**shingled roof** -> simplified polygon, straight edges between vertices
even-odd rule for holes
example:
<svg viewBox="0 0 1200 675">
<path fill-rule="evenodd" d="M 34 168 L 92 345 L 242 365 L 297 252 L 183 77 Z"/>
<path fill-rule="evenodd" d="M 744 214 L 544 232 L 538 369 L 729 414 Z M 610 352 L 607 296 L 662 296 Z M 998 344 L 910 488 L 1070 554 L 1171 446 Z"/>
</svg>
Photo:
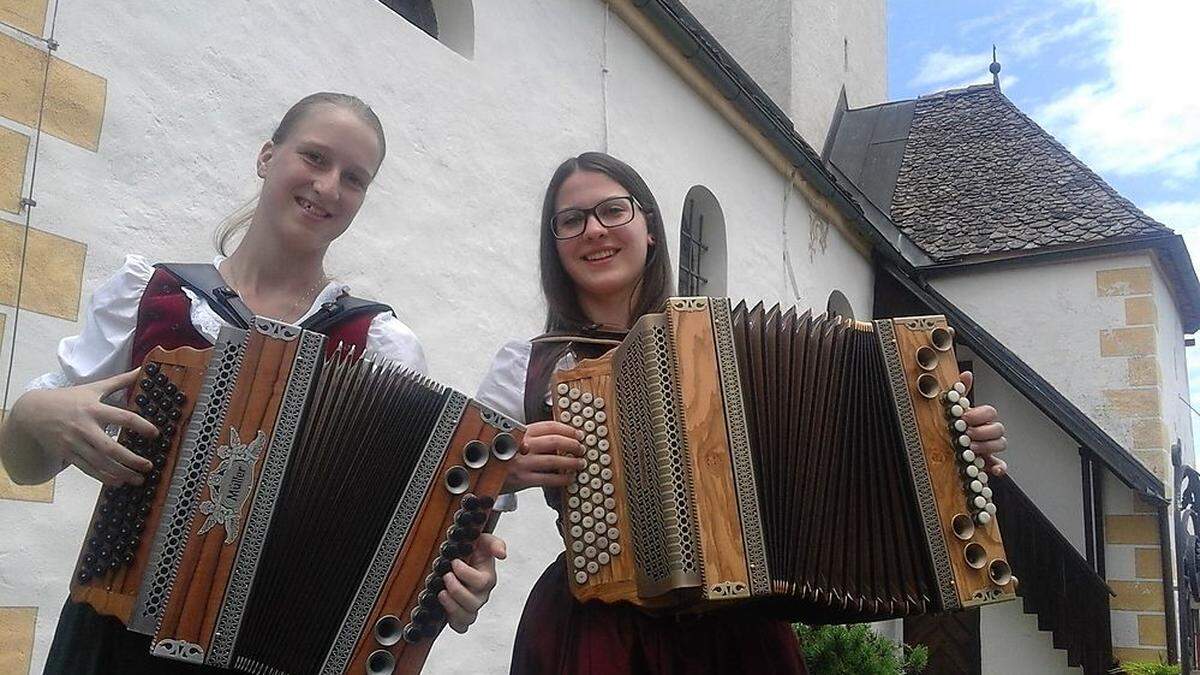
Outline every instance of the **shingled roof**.
<svg viewBox="0 0 1200 675">
<path fill-rule="evenodd" d="M 993 85 L 980 85 L 842 113 L 825 153 L 912 241 L 935 261 L 944 262 L 989 254 L 1007 254 L 1172 234 L 1169 229 L 1141 212 L 1022 112 Z"/>
</svg>

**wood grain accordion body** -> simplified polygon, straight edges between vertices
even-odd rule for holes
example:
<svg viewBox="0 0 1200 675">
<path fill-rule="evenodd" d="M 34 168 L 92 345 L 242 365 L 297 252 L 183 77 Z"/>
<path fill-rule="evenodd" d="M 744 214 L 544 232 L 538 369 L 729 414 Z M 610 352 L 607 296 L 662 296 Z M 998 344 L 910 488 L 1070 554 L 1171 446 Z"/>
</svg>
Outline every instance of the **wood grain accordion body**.
<svg viewBox="0 0 1200 675">
<path fill-rule="evenodd" d="M 584 430 L 588 465 L 564 491 L 562 525 L 571 590 L 578 600 L 624 601 L 663 612 L 702 611 L 734 602 L 758 602 L 793 618 L 816 622 L 864 621 L 961 608 L 1013 598 L 1015 583 L 1004 552 L 983 460 L 971 453 L 962 414 L 970 405 L 959 379 L 950 330 L 941 316 L 860 322 L 729 303 L 725 298 L 671 298 L 663 312 L 642 317 L 619 346 L 604 356 L 556 373 L 551 383 L 555 418 Z"/>
<path fill-rule="evenodd" d="M 524 429 L 460 393 L 395 364 L 336 350 L 328 354 L 323 335 L 266 319 L 255 319 L 250 329 L 224 328 L 212 350 L 153 350 L 129 405 L 160 428 L 157 440 L 122 431 L 119 442 L 153 461 L 155 468 L 144 485 L 103 488 L 71 587 L 71 598 L 122 620 L 130 630 L 150 635 L 153 655 L 256 673 L 408 673 L 418 671 L 446 619 L 436 597 L 452 559 L 466 557 L 486 522 Z"/>
</svg>

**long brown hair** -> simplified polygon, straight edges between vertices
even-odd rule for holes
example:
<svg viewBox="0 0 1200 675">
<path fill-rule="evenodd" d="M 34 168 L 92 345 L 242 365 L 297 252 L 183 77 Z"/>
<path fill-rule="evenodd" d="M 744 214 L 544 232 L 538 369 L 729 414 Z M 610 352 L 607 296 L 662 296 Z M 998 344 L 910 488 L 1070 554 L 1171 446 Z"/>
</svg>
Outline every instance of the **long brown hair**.
<svg viewBox="0 0 1200 675">
<path fill-rule="evenodd" d="M 363 100 L 351 95 L 333 92 L 317 92 L 304 97 L 291 106 L 277 126 L 270 139 L 275 146 L 284 142 L 295 126 L 311 109 L 320 104 L 327 104 L 345 108 L 355 113 L 376 133 L 380 148 L 379 162 L 381 163 L 386 153 L 386 141 L 383 127 L 376 113 Z M 250 225 L 258 200 L 257 195 L 240 206 L 219 226 L 214 234 L 214 242 L 221 255 L 228 255 L 227 248 L 231 239 Z"/>
<path fill-rule="evenodd" d="M 539 254 L 541 284 L 547 304 L 546 331 L 566 331 L 586 329 L 595 323 L 584 314 L 579 303 L 575 285 L 561 263 L 551 225 L 559 190 L 567 178 L 579 171 L 590 171 L 604 174 L 618 183 L 639 203 L 647 221 L 647 229 L 654 243 L 649 247 L 643 270 L 631 299 L 630 316 L 634 319 L 659 309 L 671 293 L 673 287 L 670 261 L 666 246 L 666 236 L 658 203 L 644 180 L 632 167 L 606 153 L 588 152 L 566 160 L 558 167 L 550 181 L 545 194 L 542 211 Z"/>
</svg>

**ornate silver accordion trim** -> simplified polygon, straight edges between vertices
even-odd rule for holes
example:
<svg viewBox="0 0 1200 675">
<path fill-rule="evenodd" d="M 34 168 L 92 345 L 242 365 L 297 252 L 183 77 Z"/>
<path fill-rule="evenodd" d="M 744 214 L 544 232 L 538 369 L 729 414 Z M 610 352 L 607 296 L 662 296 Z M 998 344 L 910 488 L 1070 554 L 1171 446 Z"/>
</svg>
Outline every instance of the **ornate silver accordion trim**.
<svg viewBox="0 0 1200 675">
<path fill-rule="evenodd" d="M 148 560 L 147 570 L 131 613 L 128 629 L 151 636 L 156 632 L 176 574 L 187 532 L 201 490 L 214 443 L 223 424 L 228 409 L 229 391 L 241 366 L 245 344 L 249 337 L 248 331 L 230 327 L 223 327 L 214 345 L 203 383 L 195 401 L 193 414 L 181 443 L 173 475 Z M 213 407 L 214 399 L 220 404 Z"/>
<path fill-rule="evenodd" d="M 299 429 L 299 425 L 326 341 L 325 335 L 305 330 L 302 336 L 274 425 L 273 437 L 262 470 L 262 475 L 251 507 L 232 571 L 224 602 L 216 624 L 209 650 L 208 663 L 228 669 L 232 663 L 234 646 L 239 633 L 248 598 L 287 466 Z"/>
<path fill-rule="evenodd" d="M 954 584 L 951 563 L 937 511 L 932 485 L 921 443 L 916 417 L 909 394 L 896 339 L 894 326 L 891 320 L 883 319 L 873 321 L 887 370 L 890 388 L 898 415 L 909 466 L 921 512 L 925 536 L 931 557 L 943 612 L 961 608 Z"/>
<path fill-rule="evenodd" d="M 740 376 L 733 339 L 731 315 L 728 298 L 713 298 L 711 313 L 724 408 L 726 416 L 729 446 L 734 469 L 735 487 L 746 557 L 749 567 L 750 591 L 753 596 L 770 594 L 770 577 L 763 538 L 754 469 L 745 417 L 745 406 L 741 395 Z"/>
<path fill-rule="evenodd" d="M 417 466 L 397 505 L 393 516 L 363 579 L 320 671 L 321 675 L 338 675 L 346 670 L 354 647 L 372 610 L 388 574 L 404 542 L 455 431 L 466 408 L 468 397 L 451 389 L 449 395 Z"/>
</svg>

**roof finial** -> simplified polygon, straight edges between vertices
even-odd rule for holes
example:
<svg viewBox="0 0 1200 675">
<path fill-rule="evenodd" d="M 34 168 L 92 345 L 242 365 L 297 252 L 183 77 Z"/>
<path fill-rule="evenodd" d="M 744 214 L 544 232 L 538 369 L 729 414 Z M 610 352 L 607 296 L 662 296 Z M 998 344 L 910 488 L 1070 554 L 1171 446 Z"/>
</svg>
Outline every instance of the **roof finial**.
<svg viewBox="0 0 1200 675">
<path fill-rule="evenodd" d="M 998 90 L 1000 87 L 999 73 L 1001 70 L 1001 66 L 997 59 L 997 54 L 996 45 L 993 43 L 993 60 L 989 67 L 989 71 L 993 74 L 993 84 Z"/>
</svg>

